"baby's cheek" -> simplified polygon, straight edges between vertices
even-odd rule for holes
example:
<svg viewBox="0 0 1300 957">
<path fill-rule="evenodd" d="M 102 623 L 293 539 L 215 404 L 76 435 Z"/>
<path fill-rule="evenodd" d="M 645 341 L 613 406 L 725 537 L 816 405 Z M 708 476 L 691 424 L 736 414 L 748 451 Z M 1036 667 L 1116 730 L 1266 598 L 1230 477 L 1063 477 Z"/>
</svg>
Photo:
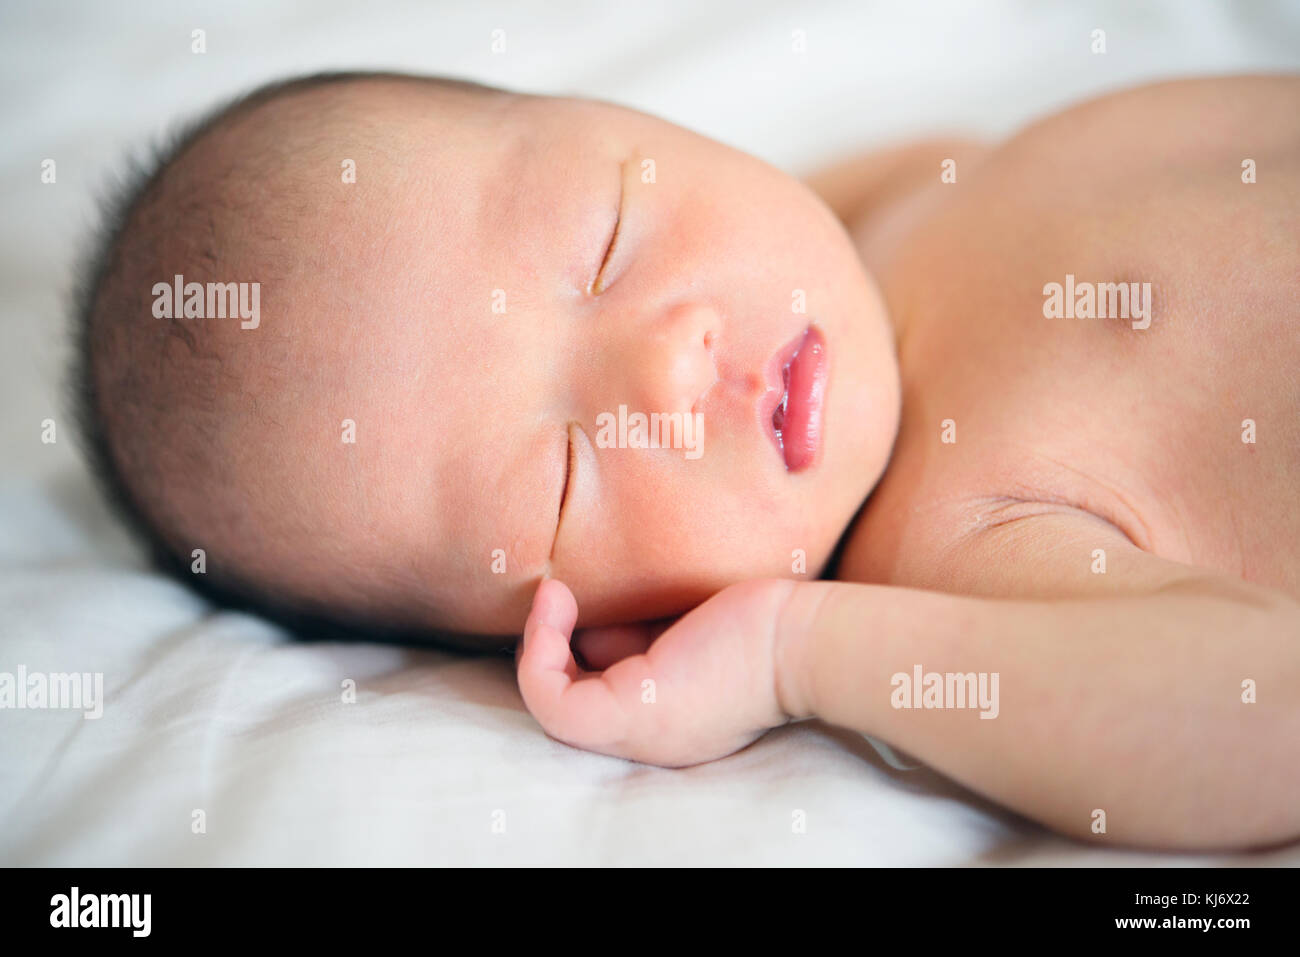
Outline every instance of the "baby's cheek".
<svg viewBox="0 0 1300 957">
<path fill-rule="evenodd" d="M 678 516 L 667 514 L 652 498 L 621 510 L 603 527 L 596 523 L 589 539 L 554 563 L 553 574 L 570 585 L 578 600 L 583 627 L 656 619 L 681 614 L 709 597 L 732 580 L 718 572 L 729 563 L 721 556 L 725 547 L 715 530 L 677 521 Z"/>
</svg>

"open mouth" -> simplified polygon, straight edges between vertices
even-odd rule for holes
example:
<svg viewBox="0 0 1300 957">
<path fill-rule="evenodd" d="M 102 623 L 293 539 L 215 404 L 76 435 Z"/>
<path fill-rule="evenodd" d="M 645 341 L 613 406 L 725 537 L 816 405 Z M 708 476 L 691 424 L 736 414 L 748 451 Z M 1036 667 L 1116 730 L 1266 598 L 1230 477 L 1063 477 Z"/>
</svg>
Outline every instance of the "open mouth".
<svg viewBox="0 0 1300 957">
<path fill-rule="evenodd" d="M 771 416 L 771 435 L 788 471 L 795 472 L 805 469 L 814 461 L 822 440 L 824 403 L 828 372 L 826 345 L 820 330 L 811 324 L 798 338 L 786 346 L 773 360 L 779 368 L 781 384 L 779 393 L 774 387 L 770 394 L 775 401 Z"/>
</svg>

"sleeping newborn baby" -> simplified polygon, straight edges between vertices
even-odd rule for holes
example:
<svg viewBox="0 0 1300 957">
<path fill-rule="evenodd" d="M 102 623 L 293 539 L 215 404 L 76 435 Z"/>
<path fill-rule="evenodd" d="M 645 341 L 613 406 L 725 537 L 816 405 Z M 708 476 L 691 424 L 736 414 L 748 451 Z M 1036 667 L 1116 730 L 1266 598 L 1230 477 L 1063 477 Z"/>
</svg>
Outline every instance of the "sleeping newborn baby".
<svg viewBox="0 0 1300 957">
<path fill-rule="evenodd" d="M 881 738 L 981 793 L 1063 832 L 1106 842 L 1200 848 L 1256 845 L 1300 836 L 1300 685 L 1299 340 L 1300 80 L 1269 77 L 1182 81 L 1114 95 L 1045 119 L 998 147 L 937 140 L 854 159 L 802 183 L 756 159 L 649 116 L 600 102 L 521 95 L 440 78 L 343 74 L 296 80 L 262 89 L 190 130 L 118 202 L 83 297 L 77 383 L 92 454 L 108 487 L 164 563 L 216 599 L 313 631 L 421 636 L 483 649 L 514 645 L 522 698 L 548 734 L 580 747 L 672 767 L 720 758 L 784 722 L 814 717 Z"/>
</svg>

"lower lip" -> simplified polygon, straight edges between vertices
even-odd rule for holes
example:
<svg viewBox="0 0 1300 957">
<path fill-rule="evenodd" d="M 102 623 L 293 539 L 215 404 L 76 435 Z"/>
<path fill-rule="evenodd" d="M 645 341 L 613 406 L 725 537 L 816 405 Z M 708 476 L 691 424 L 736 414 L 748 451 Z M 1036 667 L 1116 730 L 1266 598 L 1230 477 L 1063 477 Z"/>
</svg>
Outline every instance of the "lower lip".
<svg viewBox="0 0 1300 957">
<path fill-rule="evenodd" d="M 824 425 L 823 417 L 828 373 L 828 365 L 825 341 L 817 327 L 809 326 L 782 369 L 786 387 L 786 400 L 783 414 L 779 413 L 773 424 L 774 434 L 788 472 L 803 471 L 813 463 L 821 444 Z"/>
</svg>

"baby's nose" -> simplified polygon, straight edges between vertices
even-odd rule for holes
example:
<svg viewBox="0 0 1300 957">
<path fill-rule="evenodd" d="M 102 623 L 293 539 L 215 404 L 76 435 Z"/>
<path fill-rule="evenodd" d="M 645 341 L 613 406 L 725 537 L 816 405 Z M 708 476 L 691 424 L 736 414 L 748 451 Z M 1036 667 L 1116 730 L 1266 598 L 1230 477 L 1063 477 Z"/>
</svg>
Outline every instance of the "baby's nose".
<svg viewBox="0 0 1300 957">
<path fill-rule="evenodd" d="M 640 330 L 627 345 L 629 350 L 629 383 L 636 394 L 629 397 L 634 411 L 670 413 L 690 411 L 718 379 L 712 348 L 719 317 L 713 308 L 698 302 L 673 305 Z"/>
</svg>

